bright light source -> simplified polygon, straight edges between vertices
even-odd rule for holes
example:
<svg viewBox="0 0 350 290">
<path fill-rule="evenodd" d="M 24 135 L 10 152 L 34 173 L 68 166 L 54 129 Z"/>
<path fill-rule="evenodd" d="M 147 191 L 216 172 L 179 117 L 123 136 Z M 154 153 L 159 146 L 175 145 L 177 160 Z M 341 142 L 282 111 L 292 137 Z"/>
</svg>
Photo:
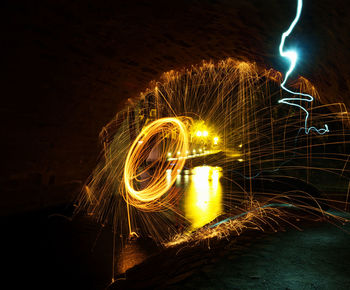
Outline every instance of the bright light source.
<svg viewBox="0 0 350 290">
<path fill-rule="evenodd" d="M 178 150 L 177 155 L 180 155 L 182 153 L 179 151 Z"/>
<path fill-rule="evenodd" d="M 219 138 L 218 137 L 214 137 L 213 141 L 214 139 L 214 145 L 217 145 Z"/>
<path fill-rule="evenodd" d="M 240 143 L 239 148 L 242 148 L 242 144 L 241 145 Z"/>
<path fill-rule="evenodd" d="M 197 150 L 193 149 L 193 153 L 196 153 L 196 151 Z"/>
<path fill-rule="evenodd" d="M 201 131 L 197 131 L 196 133 L 197 137 L 201 137 L 202 136 L 202 132 Z"/>
<path fill-rule="evenodd" d="M 199 152 L 202 152 L 202 149 L 199 149 Z"/>
<path fill-rule="evenodd" d="M 171 157 L 172 153 L 171 155 L 171 152 L 168 152 L 167 155 L 169 157 Z"/>
<path fill-rule="evenodd" d="M 304 121 L 304 129 L 306 134 L 309 134 L 310 131 L 313 130 L 319 134 L 324 134 L 329 132 L 328 125 L 325 123 L 324 128 L 318 129 L 315 127 L 308 127 L 309 111 L 302 105 L 297 103 L 297 101 L 305 101 L 310 103 L 315 99 L 311 95 L 303 93 L 293 91 L 286 88 L 285 85 L 289 76 L 295 68 L 297 62 L 298 56 L 297 52 L 293 50 L 289 50 L 285 51 L 284 46 L 286 38 L 290 35 L 299 20 L 300 16 L 302 10 L 303 2 L 302 0 L 297 0 L 297 10 L 296 15 L 293 21 L 290 25 L 287 31 L 282 34 L 281 41 L 279 47 L 279 51 L 281 56 L 289 60 L 289 68 L 285 75 L 283 82 L 281 84 L 281 88 L 288 92 L 296 97 L 290 97 L 284 98 L 279 100 L 278 103 L 281 103 L 297 107 L 304 111 L 306 115 Z"/>
<path fill-rule="evenodd" d="M 203 136 L 206 137 L 208 136 L 208 131 L 203 131 Z"/>
</svg>

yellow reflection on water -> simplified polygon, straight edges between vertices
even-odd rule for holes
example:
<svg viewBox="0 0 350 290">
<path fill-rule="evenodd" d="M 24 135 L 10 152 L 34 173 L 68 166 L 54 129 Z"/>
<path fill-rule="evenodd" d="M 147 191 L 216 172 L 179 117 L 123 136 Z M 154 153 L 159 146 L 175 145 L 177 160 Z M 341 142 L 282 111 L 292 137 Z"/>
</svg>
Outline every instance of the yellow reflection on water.
<svg viewBox="0 0 350 290">
<path fill-rule="evenodd" d="M 185 188 L 184 206 L 185 216 L 191 223 L 191 228 L 196 229 L 201 227 L 214 219 L 222 213 L 222 186 L 219 180 L 222 174 L 221 167 L 201 166 L 191 170 L 190 178 L 184 180 Z"/>
</svg>

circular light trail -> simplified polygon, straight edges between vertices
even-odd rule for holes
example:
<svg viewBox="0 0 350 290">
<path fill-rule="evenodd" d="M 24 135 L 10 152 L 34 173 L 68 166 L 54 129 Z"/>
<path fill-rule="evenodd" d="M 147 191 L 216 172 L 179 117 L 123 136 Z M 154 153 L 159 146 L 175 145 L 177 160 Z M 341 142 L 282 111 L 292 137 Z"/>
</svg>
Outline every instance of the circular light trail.
<svg viewBox="0 0 350 290">
<path fill-rule="evenodd" d="M 125 187 L 124 198 L 127 203 L 143 211 L 161 211 L 171 206 L 172 202 L 177 198 L 176 192 L 169 190 L 175 181 L 178 174 L 182 169 L 186 161 L 185 157 L 188 150 L 188 132 L 185 119 L 169 117 L 156 120 L 145 126 L 132 144 L 126 158 L 123 177 Z M 179 159 L 169 162 L 167 159 L 168 152 L 178 153 Z"/>
</svg>

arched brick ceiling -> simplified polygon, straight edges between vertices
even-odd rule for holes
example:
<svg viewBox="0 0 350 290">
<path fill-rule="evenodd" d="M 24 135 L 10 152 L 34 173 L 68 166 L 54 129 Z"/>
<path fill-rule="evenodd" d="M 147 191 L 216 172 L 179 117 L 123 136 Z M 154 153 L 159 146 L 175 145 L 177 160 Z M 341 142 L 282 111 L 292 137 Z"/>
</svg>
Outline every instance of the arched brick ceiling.
<svg viewBox="0 0 350 290">
<path fill-rule="evenodd" d="M 277 54 L 281 31 L 287 28 L 295 13 L 296 1 L 259 0 L 175 1 L 52 1 L 8 1 L 4 5 L 3 43 L 5 63 L 5 72 L 2 109 L 3 139 L 5 162 L 1 179 L 5 193 L 2 198 L 1 208 L 5 213 L 43 207 L 66 202 L 72 198 L 94 167 L 99 153 L 98 134 L 103 125 L 107 123 L 122 106 L 129 97 L 134 97 L 147 86 L 148 82 L 159 77 L 162 72 L 187 66 L 211 59 L 215 61 L 228 57 L 254 61 L 263 66 L 285 71 L 286 65 Z M 304 1 L 303 15 L 288 43 L 295 45 L 301 51 L 301 60 L 297 68 L 298 73 L 308 78 L 315 84 L 325 102 L 344 102 L 350 107 L 349 89 L 350 85 L 349 74 L 350 70 L 349 43 L 350 14 L 345 1 L 324 0 L 316 1 Z"/>
</svg>

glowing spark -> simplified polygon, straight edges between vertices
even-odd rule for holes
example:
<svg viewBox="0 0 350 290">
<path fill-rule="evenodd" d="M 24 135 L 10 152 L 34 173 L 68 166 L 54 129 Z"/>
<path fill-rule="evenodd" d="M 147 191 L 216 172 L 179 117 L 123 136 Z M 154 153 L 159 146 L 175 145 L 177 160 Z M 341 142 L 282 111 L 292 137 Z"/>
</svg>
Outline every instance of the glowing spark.
<svg viewBox="0 0 350 290">
<path fill-rule="evenodd" d="M 286 88 L 285 85 L 289 76 L 294 69 L 298 58 L 297 52 L 293 50 L 284 51 L 284 44 L 286 39 L 290 34 L 299 20 L 303 4 L 302 0 L 298 0 L 297 11 L 296 15 L 288 30 L 283 33 L 281 38 L 281 42 L 279 48 L 280 55 L 285 58 L 289 59 L 290 65 L 288 71 L 286 72 L 284 80 L 281 84 L 281 88 L 289 93 L 301 97 L 289 98 L 283 98 L 277 102 L 297 107 L 303 110 L 306 114 L 304 126 L 305 133 L 308 134 L 312 130 L 320 134 L 324 134 L 329 131 L 327 123 L 324 128 L 320 129 L 313 127 L 307 127 L 308 118 L 310 113 L 302 106 L 292 102 L 295 101 L 305 101 L 310 103 L 313 101 L 313 97 L 311 95 L 292 91 Z"/>
</svg>

